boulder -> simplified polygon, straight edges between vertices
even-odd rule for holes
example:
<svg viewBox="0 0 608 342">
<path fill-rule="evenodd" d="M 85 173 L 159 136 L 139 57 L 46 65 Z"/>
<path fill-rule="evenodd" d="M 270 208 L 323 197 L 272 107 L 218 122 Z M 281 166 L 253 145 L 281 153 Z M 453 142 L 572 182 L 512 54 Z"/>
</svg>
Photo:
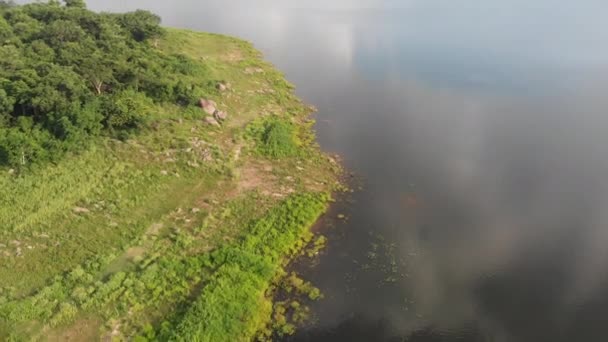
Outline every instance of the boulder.
<svg viewBox="0 0 608 342">
<path fill-rule="evenodd" d="M 210 100 L 202 99 L 200 99 L 199 104 L 202 109 L 207 113 L 211 115 L 215 113 L 217 105 L 214 101 Z"/>
<path fill-rule="evenodd" d="M 219 123 L 214 117 L 208 116 L 209 117 L 205 117 L 204 121 L 208 124 L 214 126 L 218 126 L 219 128 L 220 124 Z"/>
<path fill-rule="evenodd" d="M 231 85 L 232 84 L 228 83 L 221 82 L 217 84 L 216 87 L 220 92 L 224 92 L 231 89 Z"/>
<path fill-rule="evenodd" d="M 225 121 L 228 117 L 228 113 L 223 111 L 216 111 L 214 114 L 214 118 L 219 121 Z"/>
</svg>

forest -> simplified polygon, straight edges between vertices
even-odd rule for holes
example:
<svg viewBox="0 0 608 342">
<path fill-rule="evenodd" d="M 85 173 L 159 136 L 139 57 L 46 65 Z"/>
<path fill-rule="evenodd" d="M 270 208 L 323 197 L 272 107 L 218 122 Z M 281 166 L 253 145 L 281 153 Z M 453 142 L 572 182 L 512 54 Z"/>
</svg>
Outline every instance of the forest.
<svg viewBox="0 0 608 342">
<path fill-rule="evenodd" d="M 109 136 L 123 140 L 146 124 L 148 113 L 155 104 L 171 103 L 185 106 L 196 102 L 195 94 L 206 85 L 205 67 L 183 55 L 163 54 L 157 49 L 158 41 L 165 33 L 159 16 L 143 10 L 122 14 L 98 13 L 87 10 L 83 0 L 67 0 L 63 3 L 56 1 L 18 6 L 10 2 L 0 1 L 0 165 L 17 168 L 25 168 L 45 162 L 54 162 L 66 154 L 85 147 L 98 136 Z"/>
</svg>

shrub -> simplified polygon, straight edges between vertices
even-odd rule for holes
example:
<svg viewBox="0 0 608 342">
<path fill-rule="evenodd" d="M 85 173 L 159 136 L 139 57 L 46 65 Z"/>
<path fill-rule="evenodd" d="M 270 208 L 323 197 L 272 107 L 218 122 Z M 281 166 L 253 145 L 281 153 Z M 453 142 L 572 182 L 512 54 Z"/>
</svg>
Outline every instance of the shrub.
<svg viewBox="0 0 608 342">
<path fill-rule="evenodd" d="M 66 324 L 71 323 L 75 318 L 78 313 L 78 309 L 73 305 L 69 303 L 65 302 L 60 304 L 60 307 L 57 313 L 53 317 L 50 321 L 50 326 L 55 327 Z"/>
<path fill-rule="evenodd" d="M 280 268 L 283 257 L 295 251 L 308 229 L 325 209 L 328 196 L 321 194 L 304 194 L 293 196 L 270 211 L 262 218 L 252 223 L 249 232 L 241 242 L 213 253 L 209 266 L 217 270 L 194 303 L 174 329 L 162 329 L 161 333 L 169 334 L 166 338 L 171 341 L 232 341 L 251 340 L 258 330 L 262 329 L 272 315 L 271 303 L 263 296 Z M 293 330 L 286 324 L 284 333 L 289 333 Z M 311 291 L 310 298 L 320 296 L 315 291 Z"/>
<path fill-rule="evenodd" d="M 131 89 L 128 89 L 115 95 L 107 97 L 104 104 L 104 111 L 107 118 L 106 123 L 107 126 L 114 129 L 127 128 L 135 128 L 141 125 L 145 119 L 152 106 L 152 102 L 146 95 Z"/>
<path fill-rule="evenodd" d="M 272 158 L 283 158 L 296 156 L 299 152 L 297 136 L 294 124 L 277 117 L 274 117 L 255 121 L 247 127 L 247 135 L 256 142 L 256 149 L 260 154 Z"/>
</svg>

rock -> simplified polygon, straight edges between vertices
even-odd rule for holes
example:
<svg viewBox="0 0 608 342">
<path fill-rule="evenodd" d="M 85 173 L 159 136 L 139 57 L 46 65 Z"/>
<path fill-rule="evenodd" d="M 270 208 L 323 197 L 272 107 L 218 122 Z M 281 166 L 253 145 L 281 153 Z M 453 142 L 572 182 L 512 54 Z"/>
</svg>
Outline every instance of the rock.
<svg viewBox="0 0 608 342">
<path fill-rule="evenodd" d="M 203 108 L 210 105 L 216 106 L 216 104 L 213 100 L 209 100 L 202 98 L 199 101 L 199 105 L 202 109 Z"/>
<path fill-rule="evenodd" d="M 80 207 L 74 207 L 73 210 L 73 212 L 77 214 L 88 213 L 90 212 L 90 210 L 86 208 Z"/>
<path fill-rule="evenodd" d="M 214 114 L 214 118 L 219 121 L 225 121 L 228 117 L 228 113 L 223 111 L 216 111 Z"/>
<path fill-rule="evenodd" d="M 217 109 L 216 110 L 217 105 L 214 101 L 210 100 L 202 99 L 200 99 L 199 104 L 202 109 L 207 113 L 211 115 L 213 115 Z"/>
<path fill-rule="evenodd" d="M 202 109 L 206 112 L 206 113 L 211 115 L 215 113 L 217 109 L 216 108 L 216 107 L 211 105 L 209 106 L 208 106 Z"/>
<path fill-rule="evenodd" d="M 230 90 L 231 90 L 232 86 L 230 83 L 227 83 L 221 82 L 216 85 L 216 89 L 220 91 L 220 92 L 224 92 Z"/>
<path fill-rule="evenodd" d="M 204 120 L 206 123 L 210 125 L 219 127 L 220 126 L 219 122 L 213 117 L 209 116 L 204 119 Z"/>
<path fill-rule="evenodd" d="M 249 67 L 244 70 L 245 74 L 251 74 L 258 73 L 262 73 L 265 71 L 261 68 L 257 67 L 256 68 L 252 67 Z"/>
<path fill-rule="evenodd" d="M 231 89 L 231 87 L 230 83 L 227 83 L 221 82 L 217 84 L 216 87 L 220 92 L 224 92 Z"/>
</svg>

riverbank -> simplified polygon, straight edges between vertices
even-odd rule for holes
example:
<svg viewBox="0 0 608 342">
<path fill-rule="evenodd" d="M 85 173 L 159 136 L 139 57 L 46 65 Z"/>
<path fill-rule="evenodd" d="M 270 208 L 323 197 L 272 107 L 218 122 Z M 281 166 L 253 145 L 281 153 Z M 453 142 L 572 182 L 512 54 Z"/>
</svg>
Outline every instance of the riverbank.
<svg viewBox="0 0 608 342">
<path fill-rule="evenodd" d="M 202 96 L 215 102 L 219 110 L 228 114 L 228 119 L 216 125 L 200 107 L 157 106 L 143 132 L 124 141 L 101 137 L 88 151 L 64 158 L 61 162 L 20 174 L 7 170 L 0 176 L 1 200 L 0 217 L 6 228 L 0 232 L 0 339 L 56 341 L 87 341 L 102 338 L 152 340 L 248 340 L 271 319 L 272 306 L 265 294 L 273 279 L 291 255 L 311 236 L 308 229 L 324 211 L 330 199 L 328 195 L 335 187 L 339 165 L 320 151 L 314 140 L 310 111 L 293 93 L 293 87 L 248 43 L 231 37 L 181 30 L 170 29 L 157 46 L 167 54 L 183 54 L 199 62 L 207 71 L 214 90 Z"/>
</svg>

